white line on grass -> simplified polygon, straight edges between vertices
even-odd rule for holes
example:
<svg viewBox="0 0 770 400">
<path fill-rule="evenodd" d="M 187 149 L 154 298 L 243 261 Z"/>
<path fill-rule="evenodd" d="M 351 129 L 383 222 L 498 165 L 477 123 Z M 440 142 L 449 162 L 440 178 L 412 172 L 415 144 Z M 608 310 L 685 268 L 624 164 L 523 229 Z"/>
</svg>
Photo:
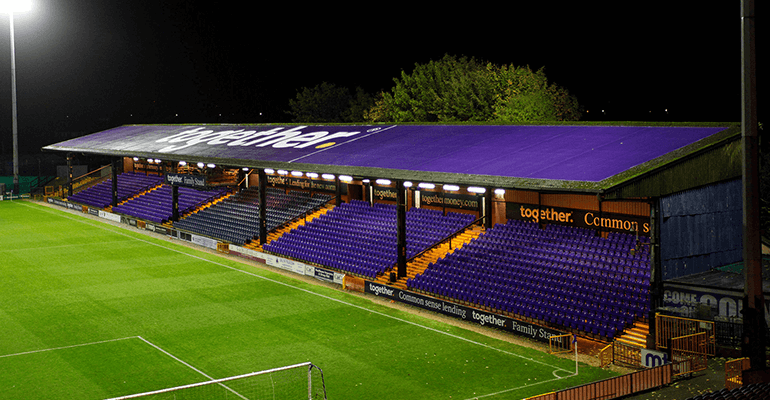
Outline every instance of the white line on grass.
<svg viewBox="0 0 770 400">
<path fill-rule="evenodd" d="M 563 379 L 576 375 L 571 371 L 540 361 L 514 353 L 466 338 L 413 322 L 364 307 L 298 287 L 250 272 L 246 271 L 211 260 L 191 254 L 156 243 L 132 236 L 124 232 L 116 231 L 106 228 L 110 225 L 102 224 L 93 224 L 88 220 L 76 219 L 65 215 L 66 218 L 118 234 L 126 236 L 138 241 L 162 248 L 235 271 L 281 285 L 305 292 L 320 297 L 352 307 L 356 308 L 421 328 L 473 344 L 500 352 L 511 356 L 516 357 L 560 371 L 567 372 L 573 374 L 562 378 L 558 377 L 548 381 L 554 381 L 559 379 Z M 502 393 L 523 388 L 528 386 L 523 386 L 516 388 L 508 389 Z"/>
<path fill-rule="evenodd" d="M 87 346 L 106 343 L 139 338 L 138 336 L 132 336 L 128 337 L 92 342 L 60 347 L 44 349 L 30 351 L 4 355 L 0 355 L 0 358 L 4 358 L 16 356 L 32 354 L 51 351 L 68 349 Z"/>
<path fill-rule="evenodd" d="M 137 338 L 180 363 L 191 369 L 196 372 L 205 377 L 211 381 L 215 381 L 216 379 L 212 377 L 188 363 L 175 356 L 169 352 L 147 340 L 140 336 L 137 336 Z M 243 399 L 248 400 L 248 399 L 237 392 L 222 383 L 218 383 L 219 385 Z"/>
</svg>

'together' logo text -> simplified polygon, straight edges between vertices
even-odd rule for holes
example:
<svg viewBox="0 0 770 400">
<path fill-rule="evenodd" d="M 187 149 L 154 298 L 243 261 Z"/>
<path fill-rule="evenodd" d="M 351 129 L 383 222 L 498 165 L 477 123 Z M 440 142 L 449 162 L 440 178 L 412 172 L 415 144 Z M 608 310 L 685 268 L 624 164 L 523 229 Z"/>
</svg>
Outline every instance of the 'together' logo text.
<svg viewBox="0 0 770 400">
<path fill-rule="evenodd" d="M 190 129 L 155 141 L 159 143 L 168 143 L 172 144 L 157 151 L 161 152 L 171 152 L 202 143 L 209 145 L 246 146 L 282 148 L 306 148 L 317 145 L 316 148 L 325 148 L 334 144 L 330 139 L 356 136 L 361 131 L 331 133 L 327 131 L 301 132 L 306 126 L 299 126 L 288 129 L 280 127 L 262 131 L 240 129 L 236 130 L 226 130 L 217 132 L 201 127 Z"/>
</svg>

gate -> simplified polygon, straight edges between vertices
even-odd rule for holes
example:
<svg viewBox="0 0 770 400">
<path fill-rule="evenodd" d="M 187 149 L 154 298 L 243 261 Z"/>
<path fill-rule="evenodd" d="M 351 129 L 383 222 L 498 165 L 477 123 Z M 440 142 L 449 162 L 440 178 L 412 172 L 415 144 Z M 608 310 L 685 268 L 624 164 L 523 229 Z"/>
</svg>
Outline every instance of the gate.
<svg viewBox="0 0 770 400">
<path fill-rule="evenodd" d="M 673 338 L 671 339 L 671 354 L 674 371 L 672 375 L 677 376 L 705 370 L 707 367 L 707 354 L 709 343 L 714 338 L 707 335 L 706 331 L 694 334 Z"/>
<path fill-rule="evenodd" d="M 705 344 L 702 350 L 709 356 L 715 356 L 715 331 L 714 322 L 662 315 L 656 313 L 656 346 L 658 350 L 663 349 L 670 349 L 669 341 L 673 341 L 674 338 L 684 337 L 700 333 L 704 333 L 706 337 Z"/>
</svg>

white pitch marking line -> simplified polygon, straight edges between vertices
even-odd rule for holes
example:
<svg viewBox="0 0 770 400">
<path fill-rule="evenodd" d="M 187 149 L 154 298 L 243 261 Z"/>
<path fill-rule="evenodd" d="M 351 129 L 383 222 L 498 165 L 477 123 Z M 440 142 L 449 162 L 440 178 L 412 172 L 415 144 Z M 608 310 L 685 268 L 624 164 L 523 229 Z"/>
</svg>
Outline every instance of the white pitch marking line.
<svg viewBox="0 0 770 400">
<path fill-rule="evenodd" d="M 36 350 L 4 355 L 0 355 L 0 358 L 4 358 L 38 353 L 51 351 L 68 349 L 87 346 L 106 343 L 139 338 L 141 338 L 137 336 L 131 336 L 122 338 L 106 340 L 93 342 L 66 346 L 52 348 Z"/>
<path fill-rule="evenodd" d="M 145 243 L 159 247 L 203 261 L 271 282 L 298 290 L 352 307 L 356 308 L 418 327 L 486 348 L 492 349 L 505 354 L 516 357 L 542 365 L 553 368 L 558 371 L 573 373 L 573 372 L 547 363 L 530 358 L 469 339 L 442 331 L 380 312 L 317 293 L 282 282 L 278 281 L 214 261 L 210 260 L 159 244 L 131 236 L 123 232 L 115 231 L 107 228 L 108 225 L 102 224 L 96 225 L 91 223 L 87 220 L 81 220 L 72 218 L 65 215 L 65 217 L 81 223 L 93 226 L 118 234 L 126 236 Z M 565 378 L 556 378 L 550 381 Z M 515 388 L 506 391 L 519 389 Z"/>
<path fill-rule="evenodd" d="M 137 338 L 180 363 L 212 381 L 215 381 L 216 379 L 212 377 L 188 363 L 175 356 L 169 352 L 149 341 L 140 336 L 135 336 Z M 219 385 L 233 393 L 237 396 L 245 400 L 249 400 L 248 399 L 229 387 L 220 382 Z"/>
</svg>

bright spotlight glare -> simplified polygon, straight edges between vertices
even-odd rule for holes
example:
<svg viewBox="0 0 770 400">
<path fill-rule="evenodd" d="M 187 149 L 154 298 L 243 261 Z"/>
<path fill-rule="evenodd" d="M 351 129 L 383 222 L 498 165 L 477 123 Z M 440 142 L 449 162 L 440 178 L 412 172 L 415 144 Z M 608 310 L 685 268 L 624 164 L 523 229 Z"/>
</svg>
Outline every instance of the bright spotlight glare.
<svg viewBox="0 0 770 400">
<path fill-rule="evenodd" d="M 8 13 L 23 12 L 31 10 L 32 6 L 32 0 L 0 0 L 0 12 L 4 13 Z"/>
<path fill-rule="evenodd" d="M 377 179 L 375 182 L 380 185 L 390 185 L 392 182 L 390 180 L 386 179 Z"/>
</svg>

